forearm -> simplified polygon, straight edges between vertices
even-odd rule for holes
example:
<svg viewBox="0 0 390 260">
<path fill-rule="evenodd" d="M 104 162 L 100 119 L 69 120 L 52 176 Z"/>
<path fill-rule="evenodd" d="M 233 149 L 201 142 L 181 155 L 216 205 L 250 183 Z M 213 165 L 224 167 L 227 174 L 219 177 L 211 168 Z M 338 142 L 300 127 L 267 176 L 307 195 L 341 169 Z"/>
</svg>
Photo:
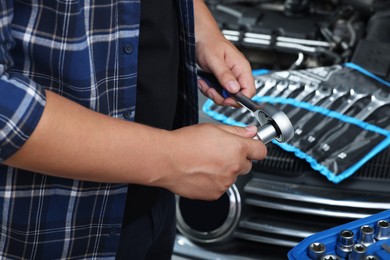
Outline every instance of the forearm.
<svg viewBox="0 0 390 260">
<path fill-rule="evenodd" d="M 195 27 L 195 29 L 196 41 L 200 40 L 207 39 L 210 37 L 224 37 L 219 28 L 214 18 L 208 8 L 204 2 L 204 0 L 194 0 Z"/>
<path fill-rule="evenodd" d="M 163 149 L 163 141 L 167 140 L 168 132 L 114 118 L 94 112 L 51 92 L 47 90 L 47 103 L 45 109 L 36 129 L 21 149 L 8 159 L 5 164 L 16 167 L 51 175 L 69 178 L 94 181 L 138 183 L 147 184 L 153 177 L 147 168 L 151 165 L 164 162 L 164 153 L 157 150 Z"/>
<path fill-rule="evenodd" d="M 203 0 L 194 0 L 195 27 L 196 43 L 196 57 L 198 65 L 203 69 L 214 74 L 223 87 L 232 93 L 241 92 L 248 97 L 252 97 L 255 92 L 254 80 L 252 74 L 250 64 L 244 55 L 230 42 L 226 39 L 220 30 L 214 18 Z M 200 81 L 199 85 L 201 92 L 214 101 L 217 105 L 236 106 L 239 105 L 231 98 L 225 99 L 218 94 L 215 89 L 211 88 L 204 82 Z"/>
</svg>

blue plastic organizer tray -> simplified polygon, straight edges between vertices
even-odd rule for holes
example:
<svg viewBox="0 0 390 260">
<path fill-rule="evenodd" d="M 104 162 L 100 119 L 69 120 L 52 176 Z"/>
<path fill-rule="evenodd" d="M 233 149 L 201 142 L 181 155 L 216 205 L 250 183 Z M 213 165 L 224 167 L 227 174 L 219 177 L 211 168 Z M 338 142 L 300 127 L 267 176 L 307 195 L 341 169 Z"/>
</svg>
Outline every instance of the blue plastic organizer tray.
<svg viewBox="0 0 390 260">
<path fill-rule="evenodd" d="M 378 222 L 383 220 L 389 223 L 390 221 L 390 209 L 377 214 L 345 224 L 317 233 L 306 238 L 299 244 L 289 251 L 288 255 L 288 259 L 292 260 L 319 259 L 335 260 L 338 259 L 351 259 L 349 256 L 345 257 L 338 256 L 336 252 L 339 239 L 340 232 L 345 231 L 352 231 L 354 234 L 354 242 L 358 243 L 360 228 L 364 226 L 369 226 L 375 228 Z M 390 236 L 389 238 L 380 240 L 374 240 L 372 244 L 367 246 L 365 251 L 365 256 L 361 258 L 351 258 L 354 259 L 373 260 L 382 259 L 380 260 L 390 259 Z M 320 243 L 326 247 L 322 256 L 311 254 L 309 248 L 314 243 Z M 390 226 L 388 226 L 388 227 L 390 231 Z M 332 255 L 337 257 L 331 257 Z"/>
</svg>

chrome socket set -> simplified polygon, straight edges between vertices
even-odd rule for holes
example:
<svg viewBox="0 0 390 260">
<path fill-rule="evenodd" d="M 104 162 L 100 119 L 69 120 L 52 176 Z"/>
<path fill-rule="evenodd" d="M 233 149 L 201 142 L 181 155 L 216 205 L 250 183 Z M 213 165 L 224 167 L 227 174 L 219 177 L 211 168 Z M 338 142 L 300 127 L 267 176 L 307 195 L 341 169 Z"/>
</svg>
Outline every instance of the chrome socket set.
<svg viewBox="0 0 390 260">
<path fill-rule="evenodd" d="M 288 259 L 293 260 L 308 260 L 312 259 L 323 260 L 381 260 L 390 259 L 390 210 L 389 210 L 342 225 L 321 232 L 308 237 L 288 252 Z"/>
</svg>

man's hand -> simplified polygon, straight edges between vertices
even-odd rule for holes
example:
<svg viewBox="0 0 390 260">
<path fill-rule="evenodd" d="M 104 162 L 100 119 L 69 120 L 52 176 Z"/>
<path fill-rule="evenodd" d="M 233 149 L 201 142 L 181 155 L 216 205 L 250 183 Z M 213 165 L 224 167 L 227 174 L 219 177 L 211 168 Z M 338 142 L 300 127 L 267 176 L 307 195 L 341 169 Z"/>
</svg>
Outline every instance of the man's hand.
<svg viewBox="0 0 390 260">
<path fill-rule="evenodd" d="M 224 125 L 202 124 L 194 126 L 186 127 L 172 132 L 173 139 L 166 139 L 171 145 L 176 144 L 170 150 L 171 157 L 167 160 L 173 163 L 167 165 L 171 170 L 159 179 L 154 180 L 151 185 L 164 187 L 179 195 L 189 198 L 197 199 L 210 200 L 218 199 L 236 180 L 238 176 L 248 173 L 251 169 L 252 165 L 252 160 L 261 160 L 265 158 L 266 154 L 266 146 L 260 141 L 252 139 L 255 134 L 257 129 L 253 126 L 245 128 Z"/>
<path fill-rule="evenodd" d="M 194 0 L 195 16 L 196 53 L 197 62 L 201 69 L 214 74 L 219 81 L 221 85 L 231 93 L 241 92 L 248 97 L 252 97 L 255 93 L 254 79 L 252 75 L 251 67 L 248 61 L 240 51 L 230 42 L 223 36 L 214 19 L 208 9 L 203 0 Z M 202 93 L 214 101 L 217 105 L 234 106 L 238 106 L 237 102 L 230 98 L 225 99 L 217 93 L 216 89 L 210 88 L 202 79 L 197 83 Z"/>
</svg>

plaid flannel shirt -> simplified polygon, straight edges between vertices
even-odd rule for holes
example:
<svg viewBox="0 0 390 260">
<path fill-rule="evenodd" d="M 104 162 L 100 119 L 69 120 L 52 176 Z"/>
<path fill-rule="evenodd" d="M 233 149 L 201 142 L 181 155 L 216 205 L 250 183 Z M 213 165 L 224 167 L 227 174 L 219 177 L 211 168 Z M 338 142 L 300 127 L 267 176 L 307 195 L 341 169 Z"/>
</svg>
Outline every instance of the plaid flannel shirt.
<svg viewBox="0 0 390 260">
<path fill-rule="evenodd" d="M 30 136 L 39 121 L 45 105 L 45 89 L 55 92 L 93 110 L 125 120 L 134 120 L 140 7 L 140 0 L 0 0 L 0 203 L 2 211 L 0 218 L 0 257 L 16 259 L 60 259 L 113 258 L 117 249 L 121 227 L 127 189 L 127 184 L 94 183 L 48 176 L 9 167 L 1 163 L 18 150 Z M 196 70 L 194 56 L 193 0 L 177 0 L 179 8 L 182 69 L 183 81 L 180 85 L 176 127 L 197 123 L 197 111 Z"/>
</svg>

